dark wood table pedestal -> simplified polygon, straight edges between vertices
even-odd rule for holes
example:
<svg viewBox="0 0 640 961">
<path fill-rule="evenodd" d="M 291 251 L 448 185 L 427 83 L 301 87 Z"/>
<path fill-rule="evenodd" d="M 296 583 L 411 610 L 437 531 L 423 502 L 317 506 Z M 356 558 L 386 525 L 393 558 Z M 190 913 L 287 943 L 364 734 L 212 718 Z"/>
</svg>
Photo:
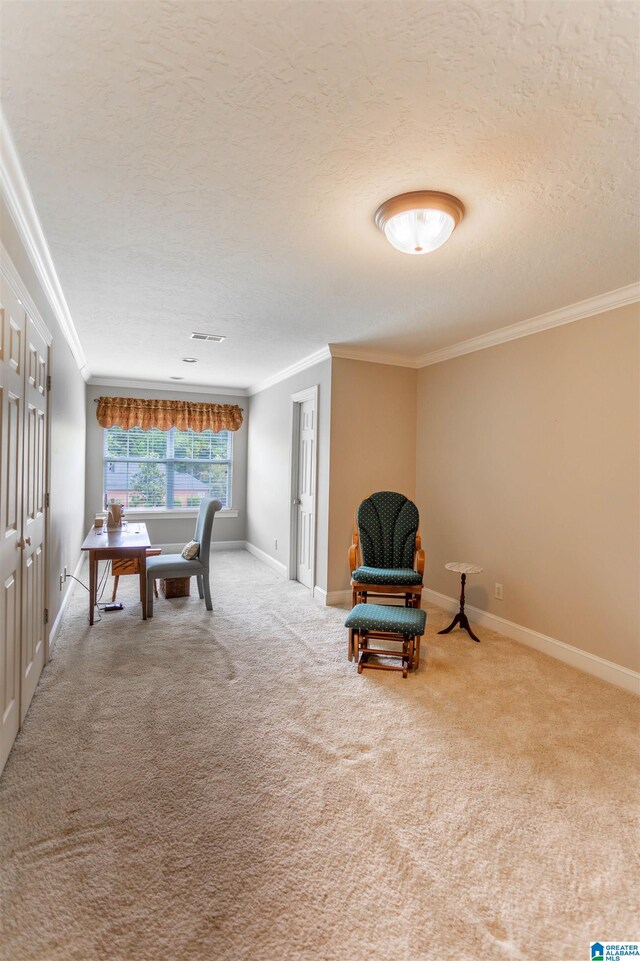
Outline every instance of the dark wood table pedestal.
<svg viewBox="0 0 640 961">
<path fill-rule="evenodd" d="M 449 626 L 445 629 L 437 633 L 442 634 L 448 634 L 458 625 L 461 629 L 466 630 L 472 639 L 479 643 L 480 639 L 475 635 L 470 626 L 470 624 L 464 609 L 465 603 L 465 593 L 466 573 L 462 572 L 461 575 L 460 609 Z"/>
</svg>

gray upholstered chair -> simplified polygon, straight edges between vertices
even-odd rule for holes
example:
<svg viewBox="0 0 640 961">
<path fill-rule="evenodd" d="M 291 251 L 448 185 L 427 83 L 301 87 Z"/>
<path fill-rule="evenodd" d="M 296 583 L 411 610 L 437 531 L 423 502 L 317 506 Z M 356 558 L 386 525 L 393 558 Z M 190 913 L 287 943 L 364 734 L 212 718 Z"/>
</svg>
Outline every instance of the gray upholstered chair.
<svg viewBox="0 0 640 961">
<path fill-rule="evenodd" d="M 215 514 L 223 506 L 219 500 L 205 497 L 200 503 L 194 538 L 200 545 L 199 556 L 189 561 L 180 554 L 166 554 L 147 558 L 147 617 L 153 617 L 153 581 L 157 578 L 182 578 L 196 576 L 197 580 L 199 597 L 205 599 L 206 609 L 212 611 L 209 577 L 210 549 L 212 527 Z"/>
</svg>

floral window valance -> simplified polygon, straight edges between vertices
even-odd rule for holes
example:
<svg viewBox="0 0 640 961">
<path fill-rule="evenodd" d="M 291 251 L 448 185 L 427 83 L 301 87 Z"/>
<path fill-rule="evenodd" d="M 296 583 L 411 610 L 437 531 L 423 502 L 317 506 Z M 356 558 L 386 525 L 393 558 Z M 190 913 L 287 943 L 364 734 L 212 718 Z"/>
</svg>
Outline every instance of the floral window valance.
<svg viewBox="0 0 640 961">
<path fill-rule="evenodd" d="M 97 419 L 100 426 L 107 428 L 116 426 L 125 429 L 137 427 L 147 430 L 153 428 L 168 430 L 173 427 L 200 432 L 207 430 L 218 432 L 226 430 L 235 431 L 241 427 L 243 421 L 242 410 L 239 406 L 170 400 L 152 400 L 122 397 L 99 397 L 97 409 Z"/>
</svg>

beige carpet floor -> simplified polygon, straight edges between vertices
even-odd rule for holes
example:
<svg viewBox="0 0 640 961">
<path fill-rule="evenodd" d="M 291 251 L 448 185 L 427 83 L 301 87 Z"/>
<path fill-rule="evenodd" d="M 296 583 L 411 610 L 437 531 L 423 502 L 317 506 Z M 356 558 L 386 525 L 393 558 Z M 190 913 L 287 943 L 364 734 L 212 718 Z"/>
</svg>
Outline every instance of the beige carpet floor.
<svg viewBox="0 0 640 961">
<path fill-rule="evenodd" d="M 245 552 L 214 554 L 214 612 L 209 616 L 197 598 L 156 602 L 156 618 L 144 624 L 137 615 L 134 577 L 120 580 L 126 610 L 88 628 L 85 592 L 77 586 L 54 653 L 0 783 L 3 929 L 0 956 L 11 961 L 421 961 L 482 958 L 587 961 L 590 940 L 638 939 L 638 702 L 634 697 L 481 628 L 479 646 L 462 633 L 435 637 L 448 618 L 431 608 L 421 670 L 415 677 L 372 671 L 359 676 L 347 660 L 343 610 L 319 608 L 300 585 L 284 582 Z"/>
</svg>

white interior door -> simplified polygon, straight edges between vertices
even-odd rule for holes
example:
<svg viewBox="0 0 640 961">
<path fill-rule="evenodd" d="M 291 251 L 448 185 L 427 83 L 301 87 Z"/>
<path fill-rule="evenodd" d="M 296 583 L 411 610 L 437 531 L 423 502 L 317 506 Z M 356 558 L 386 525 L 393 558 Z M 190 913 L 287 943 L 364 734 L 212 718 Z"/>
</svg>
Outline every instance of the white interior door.
<svg viewBox="0 0 640 961">
<path fill-rule="evenodd" d="M 15 274 L 3 261 L 0 282 L 0 772 L 6 761 L 19 728 L 26 714 L 44 664 L 46 648 L 46 558 L 47 420 L 49 350 L 50 337 L 40 318 L 30 317 L 24 305 L 29 299 L 24 293 L 21 300 L 15 292 L 19 287 Z"/>
<path fill-rule="evenodd" d="M 46 434 L 48 355 L 48 346 L 31 319 L 27 317 L 26 325 L 23 482 L 23 534 L 21 694 L 21 721 L 24 719 L 44 664 L 46 642 L 45 633 L 45 597 L 46 581 L 45 558 Z"/>
<path fill-rule="evenodd" d="M 5 763 L 20 725 L 21 623 L 21 595 L 23 564 L 21 544 L 22 530 L 22 475 L 25 312 L 6 282 L 2 280 L 0 291 L 0 584 L 0 771 Z"/>
<path fill-rule="evenodd" d="M 298 452 L 297 462 L 296 523 L 297 538 L 296 579 L 313 591 L 314 582 L 315 532 L 316 469 L 316 401 L 313 397 L 302 401 L 298 404 L 299 414 Z"/>
</svg>

